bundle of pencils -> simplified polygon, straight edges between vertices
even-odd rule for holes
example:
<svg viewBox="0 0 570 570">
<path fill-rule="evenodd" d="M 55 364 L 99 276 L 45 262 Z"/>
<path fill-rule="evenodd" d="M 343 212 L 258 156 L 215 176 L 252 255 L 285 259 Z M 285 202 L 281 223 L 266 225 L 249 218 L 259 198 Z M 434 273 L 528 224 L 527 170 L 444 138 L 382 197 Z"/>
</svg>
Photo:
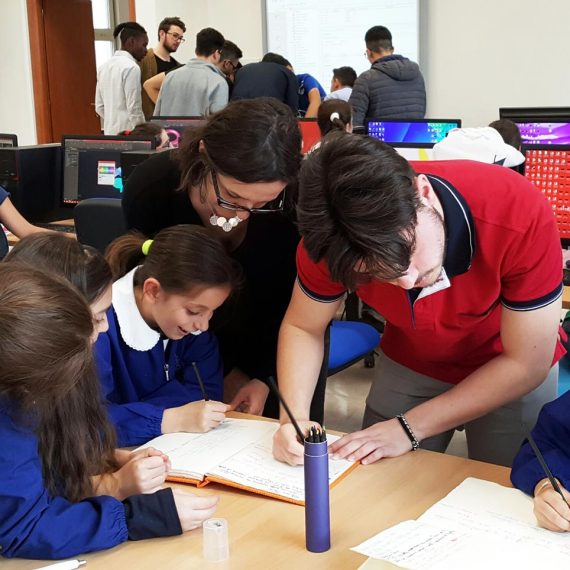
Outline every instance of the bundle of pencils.
<svg viewBox="0 0 570 570">
<path fill-rule="evenodd" d="M 314 426 L 309 427 L 308 435 L 304 440 L 310 443 L 319 443 L 326 442 L 326 429 Z"/>
</svg>

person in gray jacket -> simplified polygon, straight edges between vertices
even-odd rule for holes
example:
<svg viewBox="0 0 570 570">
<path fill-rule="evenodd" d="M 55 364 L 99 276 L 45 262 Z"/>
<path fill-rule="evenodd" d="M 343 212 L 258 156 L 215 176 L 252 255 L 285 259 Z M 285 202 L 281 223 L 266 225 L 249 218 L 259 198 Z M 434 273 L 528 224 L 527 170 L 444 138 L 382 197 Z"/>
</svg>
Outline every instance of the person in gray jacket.
<svg viewBox="0 0 570 570">
<path fill-rule="evenodd" d="M 374 26 L 368 30 L 365 36 L 366 50 L 365 54 L 372 66 L 358 77 L 354 85 L 349 101 L 353 109 L 353 122 L 355 126 L 362 126 L 366 119 L 382 118 L 387 119 L 393 118 L 416 119 L 424 118 L 426 107 L 426 96 L 424 79 L 417 63 L 413 62 L 402 56 L 393 53 L 392 36 L 389 30 L 383 26 Z"/>
<path fill-rule="evenodd" d="M 222 34 L 213 28 L 206 28 L 197 33 L 196 39 L 195 58 L 191 59 L 186 65 L 167 74 L 159 93 L 154 112 L 154 116 L 206 116 L 222 109 L 227 105 L 229 97 L 229 88 L 224 74 L 218 67 L 225 39 Z"/>
</svg>

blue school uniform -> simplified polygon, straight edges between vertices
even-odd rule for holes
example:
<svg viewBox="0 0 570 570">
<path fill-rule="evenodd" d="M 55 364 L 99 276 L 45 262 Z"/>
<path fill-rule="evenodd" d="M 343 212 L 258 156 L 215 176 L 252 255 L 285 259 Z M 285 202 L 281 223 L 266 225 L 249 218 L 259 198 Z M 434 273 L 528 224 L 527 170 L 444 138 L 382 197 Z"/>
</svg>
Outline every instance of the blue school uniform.
<svg viewBox="0 0 570 570">
<path fill-rule="evenodd" d="M 136 268 L 113 284 L 113 304 L 108 312 L 109 330 L 99 336 L 95 346 L 97 366 L 103 393 L 107 400 L 109 416 L 116 428 L 119 446 L 140 445 L 160 435 L 164 409 L 185 405 L 190 402 L 203 399 L 203 395 L 192 365 L 195 361 L 203 380 L 205 389 L 210 399 L 221 401 L 223 393 L 223 370 L 216 337 L 207 331 L 198 336 L 188 335 L 180 340 L 163 340 L 159 332 L 150 328 L 140 314 L 135 301 L 133 283 Z"/>
<path fill-rule="evenodd" d="M 0 206 L 6 199 L 6 198 L 10 197 L 10 193 L 5 190 L 1 185 L 0 187 Z"/>
<path fill-rule="evenodd" d="M 558 479 L 566 489 L 570 489 L 570 391 L 553 401 L 543 406 L 532 434 L 534 439 L 554 477 Z M 514 486 L 533 496 L 536 484 L 546 477 L 529 443 L 525 441 L 514 460 L 511 475 L 511 480 Z"/>
<path fill-rule="evenodd" d="M 41 462 L 38 452 L 38 440 L 32 429 L 20 426 L 10 416 L 10 401 L 0 398 L 0 439 L 2 446 L 0 453 L 0 554 L 5 557 L 44 558 L 66 558 L 82 553 L 110 548 L 129 539 L 124 505 L 113 497 L 105 496 L 88 498 L 74 504 L 61 497 L 50 497 L 44 485 Z"/>
</svg>

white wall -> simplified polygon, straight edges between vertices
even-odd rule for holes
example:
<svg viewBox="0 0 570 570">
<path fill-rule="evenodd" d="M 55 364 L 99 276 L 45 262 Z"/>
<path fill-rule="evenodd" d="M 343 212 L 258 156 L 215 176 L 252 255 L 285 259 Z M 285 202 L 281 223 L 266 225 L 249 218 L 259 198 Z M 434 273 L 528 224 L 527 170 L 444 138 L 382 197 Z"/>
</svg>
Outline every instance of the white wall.
<svg viewBox="0 0 570 570">
<path fill-rule="evenodd" d="M 538 5 L 532 0 L 422 0 L 420 63 L 426 77 L 428 94 L 428 115 L 434 118 L 462 118 L 465 126 L 483 125 L 497 118 L 499 106 L 570 106 L 570 71 L 568 63 L 568 23 L 570 19 L 570 0 L 549 0 Z M 187 40 L 176 56 L 183 62 L 193 56 L 195 33 L 207 25 L 216 28 L 244 50 L 244 63 L 259 60 L 263 53 L 261 0 L 136 0 L 137 19 L 149 32 L 151 45 L 155 43 L 158 23 L 165 16 L 179 16 L 187 23 Z M 22 144 L 33 144 L 36 139 L 26 12 L 26 0 L 0 0 L 0 106 L 0 132 L 17 132 Z M 355 45 L 354 50 L 362 51 L 363 45 Z"/>
<path fill-rule="evenodd" d="M 422 2 L 423 38 L 421 65 L 426 76 L 428 92 L 428 115 L 434 118 L 462 118 L 465 126 L 483 126 L 498 117 L 498 108 L 502 106 L 570 106 L 570 75 L 568 37 L 570 18 L 570 0 L 549 0 L 540 4 L 533 0 L 427 0 Z"/>
<path fill-rule="evenodd" d="M 30 51 L 28 37 L 28 26 L 26 4 L 26 0 L 1 0 L 0 7 L 0 66 L 0 132 L 17 133 L 20 145 L 28 145 L 37 143 L 34 109 Z"/>
<path fill-rule="evenodd" d="M 262 45 L 262 29 L 261 0 L 242 0 L 238 2 L 230 0 L 136 0 L 136 8 L 137 20 L 147 31 L 149 35 L 149 46 L 155 45 L 157 38 L 156 34 L 159 22 L 165 17 L 179 16 L 188 27 L 185 35 L 186 41 L 179 49 L 175 56 L 178 61 L 185 62 L 194 57 L 195 37 L 198 31 L 206 27 L 213 27 L 220 31 L 225 37 L 238 45 L 244 54 L 242 64 L 260 60 L 263 54 Z"/>
</svg>

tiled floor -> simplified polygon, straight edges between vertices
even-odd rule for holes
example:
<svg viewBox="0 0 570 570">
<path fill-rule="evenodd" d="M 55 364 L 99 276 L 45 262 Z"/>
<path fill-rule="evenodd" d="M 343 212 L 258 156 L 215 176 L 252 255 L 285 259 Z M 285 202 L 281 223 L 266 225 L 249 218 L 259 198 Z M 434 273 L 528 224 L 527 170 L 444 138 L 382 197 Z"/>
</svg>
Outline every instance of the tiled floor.
<svg viewBox="0 0 570 570">
<path fill-rule="evenodd" d="M 333 376 L 328 379 L 325 404 L 325 424 L 327 428 L 345 432 L 351 432 L 360 429 L 366 399 L 374 373 L 374 369 L 365 368 L 363 362 L 359 362 L 351 367 Z M 448 448 L 447 453 L 464 457 L 468 456 L 464 432 L 456 432 Z"/>
</svg>

